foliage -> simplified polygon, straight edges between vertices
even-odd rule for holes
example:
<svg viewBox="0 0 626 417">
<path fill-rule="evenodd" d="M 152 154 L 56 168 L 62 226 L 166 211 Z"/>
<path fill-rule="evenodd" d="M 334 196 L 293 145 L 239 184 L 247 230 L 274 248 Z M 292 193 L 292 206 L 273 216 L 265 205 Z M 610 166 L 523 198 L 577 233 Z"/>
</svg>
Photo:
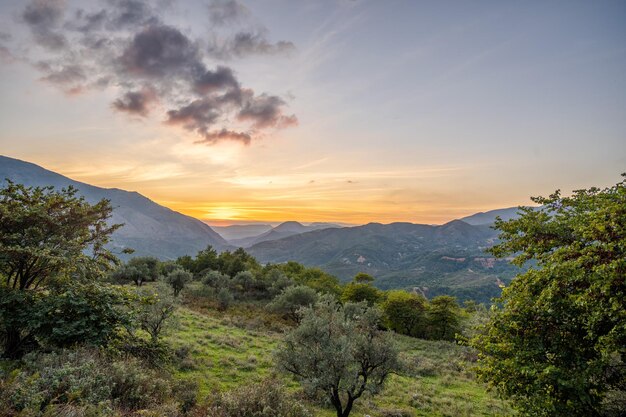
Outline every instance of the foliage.
<svg viewBox="0 0 626 417">
<path fill-rule="evenodd" d="M 387 292 L 385 300 L 382 304 L 385 322 L 388 328 L 402 334 L 414 337 L 426 337 L 426 300 L 422 297 L 418 295 L 399 290 Z"/>
<path fill-rule="evenodd" d="M 521 217 L 508 221 L 497 221 L 496 226 L 501 232 L 500 243 L 491 250 L 497 256 L 514 256 L 514 262 L 520 266 L 532 260 L 531 269 L 517 276 L 505 290 L 488 324 L 472 343 L 481 353 L 480 376 L 498 388 L 501 393 L 509 397 L 524 415 L 543 416 L 598 416 L 606 413 L 604 398 L 610 392 L 623 396 L 625 391 L 626 317 L 626 180 L 610 188 L 575 191 L 571 197 L 563 197 L 558 191 L 546 198 L 533 198 L 539 209 L 520 208 Z"/>
<path fill-rule="evenodd" d="M 383 296 L 382 292 L 372 285 L 368 283 L 358 282 L 352 282 L 344 287 L 341 297 L 342 302 L 359 302 L 364 301 L 371 305 L 376 304 L 382 300 Z"/>
<path fill-rule="evenodd" d="M 132 296 L 122 289 L 107 285 L 93 282 L 81 283 L 70 282 L 53 286 L 46 293 L 15 290 L 0 286 L 0 324 L 6 357 L 17 357 L 36 346 L 55 347 L 71 346 L 80 343 L 103 347 L 119 335 L 120 330 L 131 324 L 128 307 Z M 19 331 L 18 341 L 11 339 L 11 329 Z"/>
<path fill-rule="evenodd" d="M 181 269 L 175 269 L 166 276 L 166 282 L 172 287 L 175 296 L 178 296 L 188 283 L 193 279 L 193 275 L 189 272 L 185 270 Z"/>
<path fill-rule="evenodd" d="M 435 297 L 430 301 L 427 315 L 428 321 L 428 337 L 432 339 L 453 341 L 458 333 L 460 333 L 461 325 L 460 309 L 454 297 L 445 295 Z"/>
<path fill-rule="evenodd" d="M 366 392 L 374 394 L 380 390 L 388 376 L 398 368 L 397 352 L 389 333 L 379 331 L 380 313 L 377 309 L 368 307 L 365 303 L 347 304 L 344 308 L 330 296 L 325 296 L 313 307 L 304 309 L 300 325 L 288 334 L 276 355 L 279 367 L 295 376 L 311 394 L 320 393 L 327 398 L 336 409 L 338 417 L 348 417 L 355 401 Z"/>
<path fill-rule="evenodd" d="M 73 276 L 91 276 L 110 267 L 117 259 L 104 247 L 110 238 L 110 234 L 122 225 L 108 225 L 106 221 L 112 213 L 112 209 L 107 199 L 93 205 L 76 196 L 77 190 L 72 187 L 56 191 L 51 187 L 39 188 L 26 187 L 7 180 L 7 185 L 0 189 L 0 276 L 10 288 L 22 290 L 37 288 L 54 279 L 63 279 Z"/>
<path fill-rule="evenodd" d="M 283 386 L 276 381 L 268 379 L 259 383 L 242 386 L 234 390 L 222 394 L 216 398 L 208 409 L 203 411 L 202 416 L 211 417 L 308 417 L 313 415 L 300 403 L 291 397 Z"/>
<path fill-rule="evenodd" d="M 4 384 L 0 404 L 3 410 L 32 416 L 57 415 L 69 404 L 81 411 L 78 415 L 88 415 L 87 410 L 91 411 L 91 415 L 112 415 L 114 409 L 133 411 L 170 402 L 171 398 L 183 397 L 181 388 L 166 375 L 143 367 L 137 360 L 109 357 L 95 350 L 80 349 L 76 350 L 65 350 L 44 354 L 40 353 L 27 355 L 24 359 L 22 368 L 15 370 Z"/>
<path fill-rule="evenodd" d="M 288 287 L 271 302 L 268 306 L 270 310 L 279 314 L 295 322 L 299 322 L 299 310 L 304 307 L 308 307 L 314 305 L 318 299 L 318 294 L 312 288 L 301 285 Z"/>
<path fill-rule="evenodd" d="M 366 273 L 360 272 L 354 276 L 353 281 L 353 282 L 358 283 L 371 283 L 375 280 L 374 277 Z"/>
<path fill-rule="evenodd" d="M 136 285 L 141 287 L 144 282 L 155 282 L 159 276 L 159 262 L 156 258 L 150 257 L 134 257 L 124 264 L 111 273 L 111 279 L 116 282 L 132 282 Z"/>
<path fill-rule="evenodd" d="M 157 343 L 162 332 L 174 313 L 177 305 L 175 298 L 171 296 L 168 288 L 163 286 L 156 286 L 147 291 L 140 293 L 143 297 L 141 303 L 137 309 L 137 318 L 140 328 L 149 334 L 152 343 Z"/>
<path fill-rule="evenodd" d="M 228 289 L 229 288 L 222 288 L 218 290 L 217 297 L 218 307 L 221 311 L 225 311 L 231 305 L 234 300 L 234 298 L 232 294 Z"/>
</svg>

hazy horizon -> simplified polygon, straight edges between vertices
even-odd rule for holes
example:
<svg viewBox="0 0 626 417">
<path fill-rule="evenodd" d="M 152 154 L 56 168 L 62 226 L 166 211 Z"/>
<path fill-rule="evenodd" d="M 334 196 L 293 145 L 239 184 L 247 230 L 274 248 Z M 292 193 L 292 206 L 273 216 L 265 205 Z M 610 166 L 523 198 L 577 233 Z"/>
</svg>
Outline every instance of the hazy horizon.
<svg viewBox="0 0 626 417">
<path fill-rule="evenodd" d="M 530 204 L 530 196 L 615 184 L 626 167 L 626 3 L 609 1 L 503 2 L 390 2 L 331 0 L 316 2 L 212 0 L 90 0 L 4 1 L 0 6 L 0 83 L 0 152 L 93 185 L 137 191 L 160 204 L 202 220 L 219 224 L 302 222 L 338 222 L 348 224 L 404 222 L 438 224 L 479 212 Z"/>
</svg>

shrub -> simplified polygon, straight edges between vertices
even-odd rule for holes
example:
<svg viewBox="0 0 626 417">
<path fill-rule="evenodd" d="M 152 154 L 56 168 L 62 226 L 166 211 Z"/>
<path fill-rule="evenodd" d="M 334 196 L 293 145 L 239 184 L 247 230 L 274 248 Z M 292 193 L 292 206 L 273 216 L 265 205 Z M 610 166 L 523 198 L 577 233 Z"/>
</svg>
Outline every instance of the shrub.
<svg viewBox="0 0 626 417">
<path fill-rule="evenodd" d="M 290 396 L 282 385 L 272 380 L 266 380 L 260 383 L 240 387 L 232 391 L 224 393 L 215 398 L 202 416 L 209 417 L 307 417 L 312 416 L 311 412 Z"/>
<path fill-rule="evenodd" d="M 301 308 L 313 305 L 317 302 L 318 294 L 312 288 L 302 285 L 298 286 L 288 287 L 268 305 L 268 309 L 296 322 L 300 321 L 298 312 Z"/>
<path fill-rule="evenodd" d="M 131 411 L 153 407 L 169 406 L 190 408 L 195 400 L 195 391 L 191 385 L 182 386 L 172 382 L 169 376 L 145 367 L 136 359 L 123 359 L 111 357 L 93 349 L 77 349 L 41 354 L 30 354 L 24 357 L 22 368 L 16 370 L 2 382 L 3 394 L 0 398 L 0 408 L 8 410 L 8 415 L 17 414 L 32 416 L 45 415 L 85 415 L 101 415 L 114 414 L 113 410 Z M 177 404 L 171 398 L 181 398 Z M 182 394 L 189 390 L 192 394 Z"/>
<path fill-rule="evenodd" d="M 219 310 L 224 311 L 231 305 L 234 299 L 234 298 L 231 292 L 226 288 L 221 288 L 223 289 L 220 289 L 217 295 L 218 306 Z"/>
</svg>

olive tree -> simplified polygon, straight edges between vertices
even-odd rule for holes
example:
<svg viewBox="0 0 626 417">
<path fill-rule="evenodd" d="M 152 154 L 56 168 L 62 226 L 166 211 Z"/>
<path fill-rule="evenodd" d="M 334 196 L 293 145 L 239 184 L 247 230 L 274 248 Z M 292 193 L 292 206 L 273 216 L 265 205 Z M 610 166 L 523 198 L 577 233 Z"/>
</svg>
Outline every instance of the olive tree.
<svg viewBox="0 0 626 417">
<path fill-rule="evenodd" d="M 374 394 L 381 389 L 388 376 L 398 368 L 398 353 L 389 333 L 379 330 L 381 314 L 378 309 L 370 307 L 365 303 L 354 304 L 349 302 L 344 308 L 331 296 L 322 297 L 316 305 L 303 310 L 300 325 L 288 333 L 276 354 L 278 366 L 298 379 L 309 394 L 322 394 L 336 409 L 337 417 L 348 417 L 356 400 L 367 392 Z"/>
<path fill-rule="evenodd" d="M 188 283 L 192 281 L 193 277 L 192 273 L 182 269 L 175 269 L 166 276 L 166 280 L 168 284 L 172 287 L 175 296 L 178 296 Z"/>
<path fill-rule="evenodd" d="M 298 312 L 301 308 L 310 306 L 315 304 L 318 298 L 316 291 L 309 287 L 303 285 L 287 287 L 267 306 L 270 310 L 296 322 L 300 321 Z"/>
</svg>

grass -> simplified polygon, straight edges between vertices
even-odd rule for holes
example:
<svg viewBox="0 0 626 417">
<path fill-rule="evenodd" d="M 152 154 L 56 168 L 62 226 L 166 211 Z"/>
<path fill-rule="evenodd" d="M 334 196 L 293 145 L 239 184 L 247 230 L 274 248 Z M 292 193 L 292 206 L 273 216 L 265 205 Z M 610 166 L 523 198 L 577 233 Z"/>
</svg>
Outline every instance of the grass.
<svg viewBox="0 0 626 417">
<path fill-rule="evenodd" d="M 197 380 L 200 390 L 200 398 L 218 390 L 227 390 L 242 384 L 258 381 L 276 373 L 273 365 L 272 354 L 280 341 L 282 324 L 273 322 L 259 306 L 236 306 L 225 313 L 219 312 L 202 303 L 200 299 L 191 299 L 177 312 L 176 325 L 171 327 L 165 338 L 178 352 L 179 364 L 175 374 L 177 378 Z M 391 376 L 384 390 L 374 397 L 363 397 L 357 403 L 351 415 L 358 416 L 369 415 L 373 417 L 442 416 L 488 416 L 493 417 L 513 415 L 507 403 L 501 400 L 475 380 L 470 370 L 474 354 L 467 348 L 449 342 L 421 340 L 397 335 L 396 339 L 402 353 L 402 359 L 405 368 L 401 375 Z M 330 417 L 336 415 L 332 409 L 311 405 L 317 417 Z M 295 391 L 299 391 L 299 386 L 288 375 L 276 375 Z"/>
</svg>

